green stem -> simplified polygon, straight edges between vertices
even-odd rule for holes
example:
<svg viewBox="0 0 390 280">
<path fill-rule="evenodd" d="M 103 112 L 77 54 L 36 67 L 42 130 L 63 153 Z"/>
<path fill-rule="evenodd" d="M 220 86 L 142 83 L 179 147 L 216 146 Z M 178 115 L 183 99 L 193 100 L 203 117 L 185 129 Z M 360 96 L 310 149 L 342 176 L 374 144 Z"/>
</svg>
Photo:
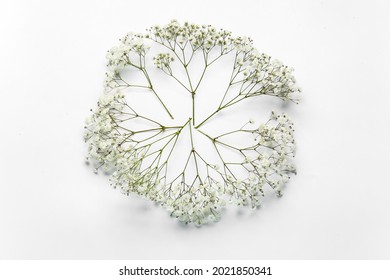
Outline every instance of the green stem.
<svg viewBox="0 0 390 280">
<path fill-rule="evenodd" d="M 192 120 L 194 127 L 195 125 L 195 93 L 192 93 Z"/>
<path fill-rule="evenodd" d="M 197 129 L 200 127 L 211 118 L 221 110 L 221 108 L 218 108 L 218 109 L 204 120 L 199 124 L 196 126 L 194 127 Z"/>
<path fill-rule="evenodd" d="M 196 92 L 201 83 L 202 80 L 208 67 L 207 64 L 204 68 L 203 72 L 202 73 L 199 81 L 194 90 L 194 92 Z"/>
<path fill-rule="evenodd" d="M 197 160 L 195 152 L 196 152 L 195 149 L 193 137 L 192 128 L 190 124 L 189 126 L 190 135 L 191 141 L 192 151 L 191 151 L 193 155 L 194 159 L 194 161 L 196 169 L 197 175 L 195 179 L 195 180 L 192 185 L 194 184 L 197 178 L 199 178 L 200 181 L 199 170 L 198 164 Z"/>
<path fill-rule="evenodd" d="M 166 106 L 156 92 L 152 87 L 151 89 L 152 91 L 159 101 L 164 108 L 166 112 L 167 112 L 171 119 L 175 119 L 174 118 Z"/>
<path fill-rule="evenodd" d="M 174 119 L 173 115 L 170 112 L 162 100 L 158 95 L 154 89 L 150 78 L 147 72 L 146 68 L 141 68 L 141 70 L 144 74 L 149 84 L 150 88 L 159 101 L 160 103 L 164 108 L 166 112 L 167 112 L 171 119 Z"/>
</svg>

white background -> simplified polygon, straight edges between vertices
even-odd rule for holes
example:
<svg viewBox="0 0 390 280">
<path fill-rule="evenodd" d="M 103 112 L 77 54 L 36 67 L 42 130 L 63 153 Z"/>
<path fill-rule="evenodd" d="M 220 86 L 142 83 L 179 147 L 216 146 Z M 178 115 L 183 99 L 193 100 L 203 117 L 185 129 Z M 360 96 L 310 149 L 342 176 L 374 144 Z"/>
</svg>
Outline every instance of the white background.
<svg viewBox="0 0 390 280">
<path fill-rule="evenodd" d="M 116 1 L 3 1 L 0 5 L 0 81 L 1 91 L 0 126 L 0 258 L 6 259 L 303 259 L 390 259 L 390 247 L 389 129 L 390 59 L 390 1 Z M 109 187 L 107 176 L 95 174 L 83 163 L 86 147 L 82 140 L 84 119 L 102 92 L 102 82 L 105 69 L 105 52 L 129 31 L 141 32 L 151 25 L 168 23 L 171 18 L 209 24 L 231 30 L 236 35 L 250 35 L 258 49 L 274 56 L 296 69 L 296 76 L 303 91 L 301 104 L 288 109 L 296 123 L 298 150 L 296 162 L 299 173 L 290 182 L 283 198 L 266 201 L 262 209 L 253 213 L 228 211 L 220 223 L 200 228 L 180 226 L 161 209 L 143 200 L 124 196 Z"/>
</svg>

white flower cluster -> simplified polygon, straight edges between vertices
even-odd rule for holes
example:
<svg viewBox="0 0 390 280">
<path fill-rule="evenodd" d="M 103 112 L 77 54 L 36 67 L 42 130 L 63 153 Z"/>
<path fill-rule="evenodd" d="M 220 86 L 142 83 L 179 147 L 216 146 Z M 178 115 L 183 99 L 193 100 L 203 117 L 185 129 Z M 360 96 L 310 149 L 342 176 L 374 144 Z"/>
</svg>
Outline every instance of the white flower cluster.
<svg viewBox="0 0 390 280">
<path fill-rule="evenodd" d="M 283 186 L 297 170 L 291 160 L 295 153 L 295 146 L 293 124 L 285 114 L 272 113 L 268 121 L 252 130 L 245 127 L 255 125 L 255 120 L 251 119 L 241 128 L 219 135 L 209 135 L 201 130 L 201 126 L 221 111 L 246 98 L 264 95 L 274 96 L 285 100 L 296 101 L 295 94 L 300 90 L 296 87 L 292 69 L 267 55 L 257 52 L 250 37 L 233 37 L 230 32 L 207 25 L 185 23 L 181 25 L 175 20 L 163 27 L 155 26 L 148 30 L 147 34 L 128 34 L 120 40 L 120 44 L 107 52 L 108 69 L 104 83 L 105 91 L 91 115 L 86 121 L 84 139 L 88 144 L 88 153 L 87 160 L 94 163 L 96 174 L 101 167 L 108 172 L 112 172 L 111 185 L 127 195 L 134 193 L 159 203 L 181 222 L 199 225 L 220 220 L 221 210 L 227 203 L 242 206 L 250 205 L 254 208 L 259 207 L 267 188 L 274 191 L 278 196 L 282 195 Z M 163 124 L 147 115 L 134 110 L 125 94 L 135 87 L 142 88 L 152 93 L 171 118 L 173 117 L 152 85 L 151 78 L 148 74 L 146 61 L 152 60 L 155 66 L 174 78 L 192 94 L 192 102 L 208 66 L 230 52 L 235 54 L 232 76 L 225 94 L 217 110 L 203 121 L 195 123 L 195 103 L 193 103 L 191 117 L 185 124 L 170 126 Z M 191 132 L 191 152 L 181 151 L 180 154 L 188 157 L 182 173 L 169 175 L 173 152 L 177 141 L 184 129 Z M 195 133 L 207 137 L 215 148 L 215 153 L 219 158 L 219 162 L 208 162 L 193 145 Z M 197 85 L 192 86 L 188 67 L 196 51 L 202 52 L 205 61 L 204 70 Z M 147 84 L 143 85 L 123 80 L 121 73 L 129 67 L 145 76 Z M 228 143 L 225 136 L 247 137 L 249 133 L 255 140 L 254 144 L 248 147 L 237 147 Z M 189 87 L 174 74 L 170 66 L 174 63 L 182 64 L 189 82 Z M 151 60 L 146 41 L 150 42 L 152 46 L 161 45 L 165 47 L 167 52 L 158 53 Z M 222 146 L 239 155 L 240 159 L 227 159 L 218 151 Z M 144 123 L 148 128 L 135 129 L 134 123 Z M 235 91 L 236 96 L 229 95 L 229 91 Z M 191 160 L 196 168 L 188 164 Z"/>
<path fill-rule="evenodd" d="M 249 54 L 255 50 L 253 46 L 253 42 L 251 38 L 247 37 L 243 36 L 245 37 L 237 37 L 233 39 L 233 43 L 235 48 L 239 51 L 246 55 Z"/>
<path fill-rule="evenodd" d="M 114 70 L 118 71 L 123 69 L 126 65 L 133 64 L 129 57 L 129 53 L 132 52 L 136 53 L 144 57 L 150 48 L 150 47 L 145 45 L 143 39 L 143 35 L 135 35 L 129 32 L 125 37 L 120 40 L 121 43 L 117 46 L 112 47 L 107 53 L 106 57 L 108 61 L 108 66 Z"/>
<path fill-rule="evenodd" d="M 123 156 L 123 149 L 121 145 L 122 138 L 117 136 L 119 136 L 116 129 L 117 125 L 113 119 L 113 115 L 122 110 L 123 106 L 119 101 L 125 97 L 121 92 L 117 91 L 118 92 L 104 94 L 99 100 L 97 108 L 93 112 L 93 114 L 86 119 L 86 123 L 84 137 L 85 142 L 89 142 L 89 146 L 87 159 L 88 161 L 92 159 L 107 170 L 111 168 L 116 162 L 115 161 Z M 98 172 L 96 168 L 94 172 Z"/>
<path fill-rule="evenodd" d="M 104 82 L 104 86 L 106 90 L 110 90 L 121 85 L 118 82 L 119 74 L 125 67 L 129 66 L 133 66 L 137 68 L 143 67 L 139 63 L 139 59 L 132 61 L 130 54 L 135 54 L 140 57 L 145 57 L 150 48 L 150 47 L 145 44 L 142 34 L 137 34 L 129 33 L 120 40 L 120 44 L 111 48 L 106 55 L 108 70 Z"/>
<path fill-rule="evenodd" d="M 273 111 L 268 122 L 265 124 L 260 125 L 258 129 L 253 131 L 253 134 L 258 142 L 258 146 L 256 146 L 257 157 L 252 160 L 248 161 L 252 168 L 251 173 L 258 176 L 249 176 L 252 177 L 257 177 L 258 181 L 255 184 L 269 184 L 280 197 L 282 194 L 282 188 L 286 182 L 290 179 L 289 173 L 296 173 L 296 169 L 294 165 L 291 161 L 291 157 L 295 157 L 295 141 L 293 137 L 293 124 L 286 114 L 278 115 Z"/>
<path fill-rule="evenodd" d="M 245 80 L 257 85 L 256 91 L 249 93 L 257 95 L 262 94 L 276 96 L 284 100 L 295 100 L 294 94 L 300 91 L 295 85 L 296 81 L 292 73 L 295 70 L 291 67 L 283 65 L 279 60 L 273 59 L 269 56 L 263 53 L 253 52 L 248 61 L 249 65 L 244 72 L 246 76 Z"/>
<path fill-rule="evenodd" d="M 169 197 L 161 197 L 162 205 L 171 212 L 171 215 L 177 218 L 182 222 L 187 223 L 192 223 L 199 225 L 220 220 L 221 214 L 221 210 L 226 204 L 225 200 L 220 197 L 222 193 L 217 193 L 217 188 L 215 185 L 201 184 L 196 188 L 186 185 L 175 185 L 172 189 Z"/>
<path fill-rule="evenodd" d="M 149 31 L 150 33 L 145 36 L 148 38 L 153 38 L 163 44 L 167 43 L 168 45 L 173 46 L 176 44 L 183 46 L 189 42 L 192 46 L 193 49 L 200 49 L 209 50 L 216 46 L 220 46 L 226 50 L 231 49 L 232 47 L 233 40 L 231 36 L 231 32 L 222 29 L 218 30 L 210 25 L 205 25 L 191 24 L 185 21 L 184 25 L 180 25 L 177 20 L 172 20 L 169 24 L 163 27 L 157 26 L 152 27 Z"/>
<path fill-rule="evenodd" d="M 117 81 L 119 77 L 119 71 L 118 71 L 114 69 L 109 69 L 112 71 L 107 72 L 104 81 L 104 87 L 106 91 L 108 91 L 117 87 L 118 87 L 119 83 Z"/>
<path fill-rule="evenodd" d="M 122 193 L 128 195 L 132 192 L 137 194 L 148 198 L 154 201 L 158 200 L 157 199 L 157 186 L 156 182 L 158 174 L 149 169 L 148 172 L 142 172 L 142 163 L 144 159 L 144 151 L 139 151 L 138 149 L 134 149 L 131 147 L 127 149 L 122 158 L 118 159 L 115 166 L 116 170 L 113 174 L 110 180 L 111 184 L 114 188 L 120 188 Z"/>
<path fill-rule="evenodd" d="M 293 136 L 294 129 L 293 128 L 293 124 L 290 119 L 286 114 L 278 114 L 273 111 L 271 114 L 270 120 L 265 124 L 260 125 L 257 131 L 258 135 L 257 137 L 260 145 L 270 147 L 282 155 L 295 155 L 295 142 Z"/>
<path fill-rule="evenodd" d="M 170 64 L 170 63 L 174 61 L 174 58 L 168 53 L 161 53 L 154 57 L 153 59 L 155 64 L 157 68 L 168 68 Z"/>
</svg>

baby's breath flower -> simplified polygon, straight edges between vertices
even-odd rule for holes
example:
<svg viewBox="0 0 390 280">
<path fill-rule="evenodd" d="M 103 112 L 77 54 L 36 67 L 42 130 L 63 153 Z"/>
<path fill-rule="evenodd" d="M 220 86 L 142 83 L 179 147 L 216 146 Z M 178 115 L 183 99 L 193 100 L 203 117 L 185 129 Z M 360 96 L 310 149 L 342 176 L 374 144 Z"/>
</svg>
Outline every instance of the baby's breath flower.
<svg viewBox="0 0 390 280">
<path fill-rule="evenodd" d="M 170 63 L 174 61 L 174 58 L 168 53 L 161 53 L 154 57 L 153 59 L 155 64 L 157 68 L 169 68 Z"/>
<path fill-rule="evenodd" d="M 84 160 L 93 166 L 95 174 L 102 168 L 106 173 L 111 172 L 110 185 L 127 195 L 134 193 L 158 203 L 181 222 L 199 225 L 220 220 L 222 210 L 227 203 L 242 206 L 260 207 L 266 189 L 273 190 L 277 196 L 281 196 L 285 185 L 296 170 L 291 158 L 296 154 L 293 123 L 286 114 L 272 111 L 268 120 L 255 126 L 256 120 L 252 117 L 239 129 L 233 128 L 222 134 L 204 132 L 202 126 L 221 111 L 245 99 L 266 95 L 288 101 L 298 102 L 297 94 L 301 91 L 296 86 L 292 68 L 285 65 L 280 61 L 256 50 L 251 39 L 247 37 L 233 37 L 231 32 L 208 25 L 201 25 L 185 22 L 182 26 L 176 19 L 164 26 L 153 26 L 144 34 L 127 33 L 119 43 L 107 52 L 107 72 L 104 81 L 104 91 L 91 115 L 85 121 L 84 139 L 88 144 L 88 154 Z M 153 94 L 163 110 L 173 119 L 173 115 L 155 90 L 147 68 L 151 59 L 156 67 L 172 78 L 192 96 L 192 112 L 187 122 L 171 126 L 149 117 L 133 108 L 131 100 L 126 95 L 135 88 L 142 89 L 148 94 Z M 211 69 L 210 65 L 229 54 L 233 57 L 231 78 L 217 110 L 202 120 L 196 119 L 195 99 L 198 94 L 198 88 L 203 78 Z M 179 149 L 176 145 L 183 130 L 190 131 L 191 143 L 191 151 L 180 151 L 187 163 L 178 174 L 171 170 L 173 150 Z M 209 140 L 217 160 L 209 161 L 195 147 L 194 133 Z M 191 83 L 191 68 L 196 52 L 204 59 L 204 69 L 198 84 Z M 124 78 L 124 72 L 130 69 L 145 77 L 146 84 L 136 84 L 129 78 Z M 229 143 L 227 136 L 239 139 L 255 139 L 250 146 Z M 157 54 L 153 57 L 148 53 L 150 48 L 157 46 L 164 48 L 163 52 Z M 171 69 L 181 69 L 189 80 L 184 81 Z M 228 148 L 235 155 L 230 159 L 219 151 Z M 147 129 L 137 129 L 134 123 L 144 122 Z M 194 169 L 188 162 L 195 163 Z"/>
</svg>

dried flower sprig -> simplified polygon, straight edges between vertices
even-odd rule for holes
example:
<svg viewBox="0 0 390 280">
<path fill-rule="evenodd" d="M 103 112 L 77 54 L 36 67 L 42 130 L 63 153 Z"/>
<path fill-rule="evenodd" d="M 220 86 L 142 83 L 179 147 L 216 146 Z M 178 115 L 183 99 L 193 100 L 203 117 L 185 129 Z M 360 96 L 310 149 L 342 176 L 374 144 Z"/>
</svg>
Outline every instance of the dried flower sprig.
<svg viewBox="0 0 390 280">
<path fill-rule="evenodd" d="M 111 178 L 111 184 L 126 194 L 134 193 L 159 203 L 182 222 L 200 225 L 212 221 L 219 220 L 222 208 L 228 203 L 240 206 L 250 205 L 254 208 L 259 207 L 267 187 L 275 192 L 278 196 L 282 195 L 282 187 L 296 171 L 291 159 L 295 154 L 295 144 L 293 136 L 293 124 L 286 115 L 272 112 L 268 121 L 254 129 L 255 121 L 251 119 L 239 129 L 235 129 L 219 135 L 212 135 L 203 131 L 202 126 L 220 112 L 246 99 L 261 96 L 271 96 L 287 101 L 299 102 L 296 96 L 299 90 L 295 85 L 293 69 L 263 53 L 259 53 L 253 46 L 252 39 L 245 37 L 233 37 L 230 32 L 207 25 L 200 25 L 185 23 L 181 25 L 176 21 L 172 21 L 164 27 L 155 26 L 149 29 L 146 34 L 127 34 L 116 47 L 112 48 L 107 54 L 108 70 L 104 84 L 105 90 L 91 116 L 87 119 L 84 138 L 89 145 L 87 158 L 97 164 L 95 172 L 100 168 L 113 171 Z M 158 94 L 148 72 L 149 49 L 155 44 L 166 49 L 152 58 L 154 65 L 164 73 L 178 83 L 192 98 L 192 114 L 185 123 L 169 126 L 162 123 L 135 109 L 126 97 L 126 93 L 136 88 L 151 92 L 164 110 L 173 120 L 173 115 Z M 200 84 L 212 65 L 228 54 L 232 55 L 232 70 L 229 82 L 225 87 L 223 96 L 215 111 L 198 122 L 196 116 L 195 100 Z M 181 152 L 185 164 L 177 171 L 172 171 L 172 156 L 177 147 L 178 140 L 185 134 L 190 135 L 190 150 Z M 208 139 L 218 160 L 212 162 L 195 147 L 194 133 L 199 134 Z M 195 53 L 200 53 L 203 59 L 204 66 L 199 79 L 195 80 L 191 73 L 189 66 L 193 63 Z M 138 84 L 124 78 L 123 73 L 127 68 L 137 71 L 145 78 L 146 84 Z M 231 140 L 238 137 L 240 139 L 253 139 L 250 144 L 238 144 Z M 179 78 L 173 65 L 180 66 L 180 71 L 184 73 L 185 79 Z M 227 159 L 224 149 L 236 155 L 234 159 Z M 136 127 L 135 122 L 144 124 L 142 128 Z M 246 175 L 241 178 L 238 173 Z"/>
</svg>

